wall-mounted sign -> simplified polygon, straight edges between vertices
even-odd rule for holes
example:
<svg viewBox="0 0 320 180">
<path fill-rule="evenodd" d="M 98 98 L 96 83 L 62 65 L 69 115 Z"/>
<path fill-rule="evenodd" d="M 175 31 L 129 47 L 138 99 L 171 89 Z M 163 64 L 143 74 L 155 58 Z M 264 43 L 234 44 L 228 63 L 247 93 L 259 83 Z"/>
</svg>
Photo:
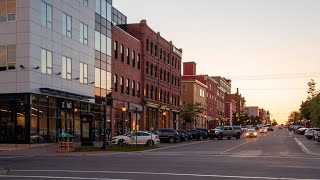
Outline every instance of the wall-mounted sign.
<svg viewBox="0 0 320 180">
<path fill-rule="evenodd" d="M 72 103 L 73 102 L 66 102 L 62 101 L 61 104 L 61 108 L 66 109 L 72 109 L 73 108 Z"/>
<path fill-rule="evenodd" d="M 182 52 L 181 54 L 180 50 L 173 46 L 173 53 L 174 53 L 180 57 L 181 59 L 182 55 Z"/>
<path fill-rule="evenodd" d="M 113 106 L 114 108 L 123 109 L 121 108 L 126 107 L 127 110 L 128 108 L 128 103 L 122 102 L 123 101 L 113 100 Z"/>
</svg>

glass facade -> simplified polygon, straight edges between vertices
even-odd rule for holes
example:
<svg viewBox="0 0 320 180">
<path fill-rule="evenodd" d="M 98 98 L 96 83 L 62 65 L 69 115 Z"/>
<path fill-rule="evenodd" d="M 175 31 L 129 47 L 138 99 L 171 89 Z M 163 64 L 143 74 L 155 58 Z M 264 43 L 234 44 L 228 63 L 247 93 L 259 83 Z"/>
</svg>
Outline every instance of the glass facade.
<svg viewBox="0 0 320 180">
<path fill-rule="evenodd" d="M 52 143 L 57 142 L 57 136 L 61 135 L 61 133 L 69 133 L 75 136 L 75 141 L 79 142 L 81 137 L 80 126 L 80 115 L 89 113 L 94 114 L 95 120 L 95 127 L 93 131 L 95 141 L 100 141 L 102 137 L 102 127 L 103 107 L 99 104 L 94 104 L 77 100 L 68 99 L 42 95 L 30 94 L 8 94 L 0 96 L 0 143 Z M 109 114 L 106 119 L 110 119 Z M 106 128 L 110 128 L 109 124 Z"/>
</svg>

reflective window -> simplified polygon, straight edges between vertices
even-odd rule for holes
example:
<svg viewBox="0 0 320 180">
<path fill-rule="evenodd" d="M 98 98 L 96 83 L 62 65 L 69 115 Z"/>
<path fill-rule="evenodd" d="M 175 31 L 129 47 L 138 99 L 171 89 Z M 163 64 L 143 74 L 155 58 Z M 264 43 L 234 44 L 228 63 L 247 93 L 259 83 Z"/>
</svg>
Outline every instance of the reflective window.
<svg viewBox="0 0 320 180">
<path fill-rule="evenodd" d="M 127 63 L 129 66 L 130 62 L 130 49 L 128 48 L 127 47 L 126 52 Z"/>
<path fill-rule="evenodd" d="M 122 44 L 120 49 L 121 57 L 121 61 L 124 62 L 124 46 Z"/>
<path fill-rule="evenodd" d="M 107 89 L 107 71 L 103 70 L 101 70 L 101 88 L 106 89 Z"/>
<path fill-rule="evenodd" d="M 95 87 L 96 87 L 100 88 L 101 86 L 101 73 L 99 68 L 95 67 Z"/>
<path fill-rule="evenodd" d="M 41 4 L 41 22 L 42 26 L 44 26 L 48 28 L 52 28 L 52 6 L 42 1 Z"/>
<path fill-rule="evenodd" d="M 131 84 L 132 84 L 132 96 L 135 96 L 135 87 L 136 85 L 134 79 Z"/>
<path fill-rule="evenodd" d="M 8 70 L 10 70 L 15 69 L 16 61 L 16 46 L 14 45 L 10 46 L 7 46 L 7 58 Z"/>
<path fill-rule="evenodd" d="M 101 50 L 101 46 L 100 43 L 101 45 L 100 38 L 100 33 L 97 31 L 95 31 L 95 48 L 98 52 L 99 51 Z"/>
<path fill-rule="evenodd" d="M 72 35 L 72 17 L 64 13 L 63 12 L 62 19 L 62 29 L 63 35 L 68 36 L 66 37 L 71 37 Z"/>
<path fill-rule="evenodd" d="M 0 71 L 6 71 L 7 69 L 7 47 L 5 46 L 0 46 Z"/>
<path fill-rule="evenodd" d="M 88 65 L 84 63 L 80 63 L 80 83 L 87 84 L 88 82 Z"/>
<path fill-rule="evenodd" d="M 0 22 L 11 21 L 16 20 L 16 0 L 0 0 Z"/>
<path fill-rule="evenodd" d="M 123 83 L 124 79 L 122 76 L 120 79 L 121 93 L 124 94 L 124 81 Z"/>
<path fill-rule="evenodd" d="M 63 55 L 62 60 L 62 78 L 71 80 L 72 78 L 72 62 L 71 58 L 65 57 Z"/>
<path fill-rule="evenodd" d="M 87 45 L 88 43 L 88 27 L 87 25 L 82 23 L 81 21 L 80 23 L 80 42 Z"/>
<path fill-rule="evenodd" d="M 101 0 L 101 16 L 106 19 L 107 12 L 106 11 L 106 7 L 107 9 L 106 4 L 106 0 Z"/>
<path fill-rule="evenodd" d="M 86 6 L 88 6 L 88 0 L 80 0 L 80 3 Z"/>
<path fill-rule="evenodd" d="M 107 37 L 105 35 L 101 34 L 100 33 L 101 37 L 101 53 L 102 51 L 105 55 L 107 52 L 106 53 L 107 50 L 107 44 L 106 40 L 107 42 Z"/>
<path fill-rule="evenodd" d="M 44 49 L 42 49 L 41 52 L 41 73 L 46 74 L 52 74 L 52 52 Z"/>
<path fill-rule="evenodd" d="M 106 48 L 106 54 L 110 56 L 111 56 L 111 52 L 112 48 L 111 43 L 111 38 L 107 37 Z"/>
<path fill-rule="evenodd" d="M 100 15 L 101 15 L 101 0 L 96 0 L 96 13 Z"/>
<path fill-rule="evenodd" d="M 107 15 L 107 20 L 111 22 L 112 22 L 112 5 L 109 3 L 107 3 L 107 13 L 106 11 Z"/>
</svg>

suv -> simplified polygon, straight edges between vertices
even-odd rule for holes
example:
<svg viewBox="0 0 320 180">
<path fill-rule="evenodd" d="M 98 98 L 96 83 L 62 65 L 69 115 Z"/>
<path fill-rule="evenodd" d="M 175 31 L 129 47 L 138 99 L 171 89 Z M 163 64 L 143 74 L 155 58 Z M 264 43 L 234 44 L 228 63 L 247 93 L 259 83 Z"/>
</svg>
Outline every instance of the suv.
<svg viewBox="0 0 320 180">
<path fill-rule="evenodd" d="M 174 129 L 170 128 L 162 128 L 164 129 L 159 129 L 154 132 L 154 134 L 158 135 L 160 140 L 160 141 L 164 141 L 172 143 L 177 142 L 179 142 L 180 141 L 178 132 Z"/>
<path fill-rule="evenodd" d="M 196 130 L 202 131 L 204 134 L 204 138 L 203 136 L 204 139 L 208 139 L 209 135 L 209 130 L 205 128 L 196 128 Z"/>
<path fill-rule="evenodd" d="M 206 133 L 200 130 L 194 129 L 193 129 L 189 131 L 191 133 L 192 137 L 192 139 L 202 140 L 208 137 Z"/>
<path fill-rule="evenodd" d="M 216 138 L 217 136 L 218 140 L 222 140 L 225 137 L 229 138 L 227 139 L 232 139 L 230 138 L 235 137 L 236 139 L 240 139 L 241 133 L 241 127 L 240 129 L 236 127 L 230 126 L 220 126 L 216 127 L 216 128 L 214 133 Z"/>
</svg>

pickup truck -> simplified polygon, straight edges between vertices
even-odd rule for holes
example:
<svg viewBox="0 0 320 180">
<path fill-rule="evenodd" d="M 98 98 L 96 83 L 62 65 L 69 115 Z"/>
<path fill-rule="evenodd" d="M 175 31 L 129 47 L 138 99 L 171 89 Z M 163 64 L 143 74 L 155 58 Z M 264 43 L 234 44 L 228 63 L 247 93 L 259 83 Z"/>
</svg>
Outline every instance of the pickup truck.
<svg viewBox="0 0 320 180">
<path fill-rule="evenodd" d="M 214 129 L 214 138 L 215 136 L 218 140 L 222 140 L 225 137 L 227 137 L 227 139 L 231 139 L 233 137 L 237 138 L 235 139 L 240 139 L 242 132 L 241 133 L 241 128 L 239 128 L 235 126 L 219 126 Z"/>
</svg>

